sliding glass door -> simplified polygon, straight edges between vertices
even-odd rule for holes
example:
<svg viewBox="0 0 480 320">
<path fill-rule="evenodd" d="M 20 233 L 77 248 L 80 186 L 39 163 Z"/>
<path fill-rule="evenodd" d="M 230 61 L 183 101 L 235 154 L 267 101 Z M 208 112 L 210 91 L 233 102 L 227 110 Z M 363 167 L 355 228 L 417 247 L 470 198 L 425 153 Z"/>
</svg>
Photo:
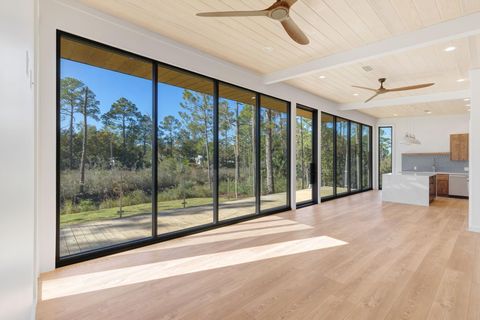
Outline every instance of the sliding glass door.
<svg viewBox="0 0 480 320">
<path fill-rule="evenodd" d="M 152 150 L 153 114 L 152 93 L 153 65 L 149 60 L 61 36 L 58 61 L 58 105 L 57 109 L 58 195 L 57 253 L 59 257 L 69 256 L 150 237 L 152 230 Z"/>
<path fill-rule="evenodd" d="M 316 202 L 317 193 L 316 180 L 316 170 L 317 162 L 316 157 L 317 149 L 316 144 L 317 128 L 317 111 L 306 107 L 297 105 L 296 112 L 296 201 L 298 206 L 314 203 Z"/>
<path fill-rule="evenodd" d="M 285 101 L 226 83 L 59 31 L 58 36 L 57 77 L 57 200 L 56 259 L 59 266 L 197 232 L 262 215 L 290 209 L 290 103 Z M 315 126 L 311 115 L 302 120 L 304 127 L 305 189 L 311 188 L 309 161 L 313 158 L 311 136 Z"/>
<path fill-rule="evenodd" d="M 321 119 L 321 197 L 325 200 L 347 195 L 358 192 L 369 190 L 372 188 L 372 156 L 371 127 L 360 123 L 328 114 L 322 112 Z"/>
<path fill-rule="evenodd" d="M 260 174 L 261 190 L 260 207 L 261 211 L 289 207 L 289 120 L 288 104 L 284 101 L 264 95 L 260 95 Z"/>
<path fill-rule="evenodd" d="M 157 115 L 157 155 L 157 233 L 161 234 L 213 223 L 213 178 L 213 140 L 214 122 L 213 95 L 214 85 L 213 80 L 182 71 L 159 65 L 157 73 L 158 108 Z"/>
<path fill-rule="evenodd" d="M 362 147 L 361 151 L 362 155 L 362 190 L 372 189 L 372 129 L 370 126 L 362 125 Z"/>
<path fill-rule="evenodd" d="M 362 174 L 361 165 L 361 125 L 355 122 L 351 122 L 350 137 L 350 155 L 351 153 L 350 162 L 350 188 L 351 192 L 361 190 L 361 172 Z"/>
<path fill-rule="evenodd" d="M 336 165 L 336 195 L 344 194 L 349 192 L 349 169 L 348 171 L 349 155 L 350 151 L 349 146 L 349 121 L 341 118 L 337 118 L 336 121 L 336 137 L 335 135 L 336 149 L 335 159 Z"/>
<path fill-rule="evenodd" d="M 388 173 L 392 173 L 393 136 L 393 128 L 390 126 L 380 126 L 378 134 L 378 147 L 379 157 L 378 161 L 379 175 L 379 189 L 382 189 L 382 175 Z"/>
<path fill-rule="evenodd" d="M 334 154 L 335 150 L 335 125 L 334 116 L 321 112 L 321 124 L 320 128 L 321 132 L 321 165 L 320 194 L 321 198 L 332 198 L 335 194 L 335 187 L 334 183 L 335 179 L 335 174 L 334 170 L 335 164 L 335 158 Z"/>
<path fill-rule="evenodd" d="M 220 82 L 219 87 L 219 200 L 219 220 L 224 220 L 256 213 L 255 185 L 256 179 L 256 155 L 255 140 L 256 106 L 257 98 L 256 93 Z"/>
</svg>

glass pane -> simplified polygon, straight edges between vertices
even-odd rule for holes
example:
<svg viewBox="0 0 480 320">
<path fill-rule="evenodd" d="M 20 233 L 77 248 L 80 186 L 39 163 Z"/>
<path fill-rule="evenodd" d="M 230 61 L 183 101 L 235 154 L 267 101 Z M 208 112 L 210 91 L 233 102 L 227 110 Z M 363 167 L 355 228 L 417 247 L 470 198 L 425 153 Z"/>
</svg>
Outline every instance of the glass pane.
<svg viewBox="0 0 480 320">
<path fill-rule="evenodd" d="M 368 126 L 362 125 L 362 189 L 366 189 L 371 188 L 372 184 L 371 179 L 371 165 L 370 160 L 371 162 L 371 141 L 370 137 L 371 133 L 371 128 Z"/>
<path fill-rule="evenodd" d="M 392 173 L 392 127 L 380 127 L 379 130 L 379 187 L 382 188 L 382 175 L 388 173 Z"/>
<path fill-rule="evenodd" d="M 261 210 L 279 207 L 283 207 L 287 205 L 288 174 L 288 112 L 288 104 L 283 101 L 265 96 L 261 96 L 261 108 L 260 112 L 261 130 L 260 144 L 261 148 L 261 152 L 260 156 L 261 162 Z"/>
<path fill-rule="evenodd" d="M 349 138 L 348 133 L 348 120 L 337 118 L 336 127 L 336 166 L 337 170 L 336 181 L 336 190 L 337 194 L 340 194 L 348 192 L 348 163 L 349 153 L 348 142 Z"/>
<path fill-rule="evenodd" d="M 158 174 L 157 178 L 158 186 L 158 234 L 180 230 L 213 222 L 213 81 L 193 74 L 164 67 L 158 67 Z"/>
<path fill-rule="evenodd" d="M 60 224 L 60 257 L 70 255 L 151 236 L 152 214 L 152 147 L 152 63 L 68 37 L 62 36 L 60 42 L 61 55 L 60 60 L 60 182 L 59 186 Z"/>
<path fill-rule="evenodd" d="M 313 112 L 301 108 L 297 108 L 296 111 L 296 183 L 296 201 L 301 202 L 312 201 L 313 197 L 312 191 L 310 167 L 314 162 L 313 157 Z"/>
<path fill-rule="evenodd" d="M 219 90 L 219 203 L 219 216 L 220 220 L 256 213 L 255 198 L 255 114 L 256 96 L 254 92 L 249 91 L 225 84 L 219 83 Z"/>
<path fill-rule="evenodd" d="M 361 125 L 351 121 L 350 143 L 351 147 L 351 176 L 350 185 L 352 191 L 361 190 L 361 156 L 360 152 L 361 142 Z"/>
<path fill-rule="evenodd" d="M 334 195 L 334 117 L 328 114 L 322 113 L 321 116 L 321 184 L 320 191 L 321 197 L 326 197 Z"/>
</svg>

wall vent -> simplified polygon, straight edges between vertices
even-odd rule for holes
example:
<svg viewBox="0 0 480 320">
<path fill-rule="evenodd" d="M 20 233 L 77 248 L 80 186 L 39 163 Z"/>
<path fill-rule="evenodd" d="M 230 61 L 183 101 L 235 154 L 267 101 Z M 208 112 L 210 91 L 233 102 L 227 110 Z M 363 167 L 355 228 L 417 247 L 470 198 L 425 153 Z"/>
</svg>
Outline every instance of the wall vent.
<svg viewBox="0 0 480 320">
<path fill-rule="evenodd" d="M 369 72 L 373 70 L 373 68 L 371 66 L 367 65 L 366 66 L 362 66 L 362 69 L 367 72 Z"/>
</svg>

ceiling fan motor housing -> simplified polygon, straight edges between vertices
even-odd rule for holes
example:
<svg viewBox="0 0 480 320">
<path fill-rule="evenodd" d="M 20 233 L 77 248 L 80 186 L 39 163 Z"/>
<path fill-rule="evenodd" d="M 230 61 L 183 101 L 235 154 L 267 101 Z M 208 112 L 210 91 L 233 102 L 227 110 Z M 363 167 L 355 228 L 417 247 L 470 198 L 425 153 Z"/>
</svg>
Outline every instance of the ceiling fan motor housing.
<svg viewBox="0 0 480 320">
<path fill-rule="evenodd" d="M 269 17 L 275 20 L 280 21 L 287 19 L 289 16 L 289 11 L 288 7 L 285 7 L 281 6 L 271 10 L 269 14 Z"/>
</svg>

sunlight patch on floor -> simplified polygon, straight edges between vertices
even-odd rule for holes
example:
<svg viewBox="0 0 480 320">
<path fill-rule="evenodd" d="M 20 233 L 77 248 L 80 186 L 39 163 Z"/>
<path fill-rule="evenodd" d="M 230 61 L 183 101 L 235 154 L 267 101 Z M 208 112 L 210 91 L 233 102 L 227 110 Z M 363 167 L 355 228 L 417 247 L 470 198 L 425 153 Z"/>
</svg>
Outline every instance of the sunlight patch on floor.
<svg viewBox="0 0 480 320">
<path fill-rule="evenodd" d="M 123 268 L 72 276 L 56 279 L 44 280 L 41 285 L 41 300 L 48 300 L 73 295 L 91 292 L 166 278 L 176 276 L 209 270 L 280 257 L 334 247 L 348 244 L 349 243 L 326 236 L 319 236 L 311 238 L 294 240 L 259 246 L 202 255 Z"/>
</svg>

